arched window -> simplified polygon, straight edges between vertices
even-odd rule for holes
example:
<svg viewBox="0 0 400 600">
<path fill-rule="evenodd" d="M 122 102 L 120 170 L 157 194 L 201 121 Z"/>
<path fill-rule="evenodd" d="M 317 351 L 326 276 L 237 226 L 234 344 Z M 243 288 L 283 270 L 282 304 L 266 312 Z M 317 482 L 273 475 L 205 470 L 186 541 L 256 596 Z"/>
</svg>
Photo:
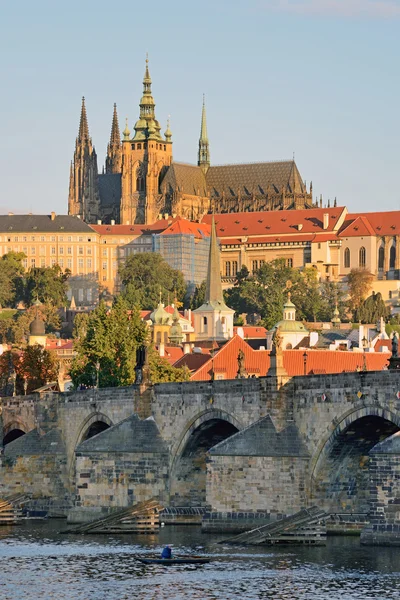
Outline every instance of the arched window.
<svg viewBox="0 0 400 600">
<path fill-rule="evenodd" d="M 238 267 L 238 263 L 237 261 L 233 261 L 232 264 L 232 275 L 235 276 L 237 275 Z"/>
<path fill-rule="evenodd" d="M 396 250 L 395 246 L 393 246 L 390 249 L 389 269 L 393 269 L 395 268 L 396 256 Z"/>
<path fill-rule="evenodd" d="M 378 254 L 378 269 L 383 270 L 384 268 L 384 259 L 385 253 L 384 248 L 382 245 L 379 249 Z"/>
<path fill-rule="evenodd" d="M 226 263 L 225 261 L 225 275 L 226 277 L 230 277 L 231 275 L 231 262 L 227 261 Z"/>
<path fill-rule="evenodd" d="M 157 332 L 156 339 L 156 343 L 159 344 L 160 344 L 162 340 L 161 333 L 162 332 Z"/>
<path fill-rule="evenodd" d="M 365 247 L 361 247 L 359 251 L 359 267 L 361 268 L 365 268 L 366 264 L 366 251 Z"/>
<path fill-rule="evenodd" d="M 346 248 L 344 252 L 344 267 L 346 268 L 350 268 L 350 249 L 348 248 Z"/>
<path fill-rule="evenodd" d="M 203 317 L 203 322 L 204 326 L 207 326 L 207 317 Z"/>
</svg>

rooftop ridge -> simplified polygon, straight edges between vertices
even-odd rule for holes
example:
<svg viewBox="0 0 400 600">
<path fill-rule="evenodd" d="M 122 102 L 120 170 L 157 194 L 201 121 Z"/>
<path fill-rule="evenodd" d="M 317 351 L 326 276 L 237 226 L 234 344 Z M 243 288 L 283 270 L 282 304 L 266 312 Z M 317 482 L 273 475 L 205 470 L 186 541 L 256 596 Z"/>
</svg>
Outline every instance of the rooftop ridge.
<svg viewBox="0 0 400 600">
<path fill-rule="evenodd" d="M 212 164 L 211 167 L 222 167 L 241 166 L 245 165 L 262 164 L 268 164 L 287 163 L 291 163 L 295 162 L 292 157 L 291 159 L 284 159 L 268 161 L 256 161 L 246 162 L 234 163 L 216 164 Z"/>
</svg>

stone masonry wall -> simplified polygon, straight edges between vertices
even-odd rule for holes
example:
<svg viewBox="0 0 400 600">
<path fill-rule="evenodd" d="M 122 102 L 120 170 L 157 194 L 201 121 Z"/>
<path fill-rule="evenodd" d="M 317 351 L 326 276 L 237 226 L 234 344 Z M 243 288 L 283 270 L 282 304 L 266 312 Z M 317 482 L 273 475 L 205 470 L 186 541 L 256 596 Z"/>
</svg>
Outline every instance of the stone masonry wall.
<svg viewBox="0 0 400 600">
<path fill-rule="evenodd" d="M 213 456 L 211 462 L 207 465 L 208 470 L 207 502 L 215 512 L 230 512 L 257 511 L 275 516 L 291 514 L 307 506 L 307 501 L 305 493 L 305 476 L 308 459 L 291 457 L 226 456 Z"/>
<path fill-rule="evenodd" d="M 167 455 L 145 453 L 137 454 L 123 452 L 108 454 L 101 452 L 83 456 L 77 456 L 76 463 L 76 486 L 77 490 L 76 507 L 84 509 L 98 507 L 122 508 L 155 497 L 165 500 L 168 475 L 168 459 Z"/>
</svg>

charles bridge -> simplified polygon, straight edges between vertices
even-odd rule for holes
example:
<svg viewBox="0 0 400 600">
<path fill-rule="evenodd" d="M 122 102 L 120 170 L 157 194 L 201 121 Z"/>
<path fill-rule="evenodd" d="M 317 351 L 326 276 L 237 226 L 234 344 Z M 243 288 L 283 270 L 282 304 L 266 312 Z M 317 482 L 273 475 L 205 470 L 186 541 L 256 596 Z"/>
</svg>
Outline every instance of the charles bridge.
<svg viewBox="0 0 400 600">
<path fill-rule="evenodd" d="M 387 505 L 400 502 L 398 491 L 385 502 L 375 489 L 369 467 L 375 450 L 400 429 L 400 371 L 390 371 L 311 375 L 293 378 L 272 376 L 255 379 L 159 384 L 147 388 L 136 386 L 62 393 L 47 393 L 2 399 L 0 427 L 3 443 L 0 472 L 0 496 L 20 492 L 31 494 L 31 509 L 46 511 L 50 515 L 68 515 L 71 520 L 88 519 L 102 511 L 158 496 L 167 507 L 209 507 L 219 515 L 258 513 L 273 518 L 316 504 L 335 514 L 358 514 L 379 513 L 381 526 Z M 399 474 L 395 465 L 389 475 L 398 482 Z M 396 524 L 400 513 L 391 511 Z M 396 464 L 397 454 L 386 465 Z"/>
</svg>

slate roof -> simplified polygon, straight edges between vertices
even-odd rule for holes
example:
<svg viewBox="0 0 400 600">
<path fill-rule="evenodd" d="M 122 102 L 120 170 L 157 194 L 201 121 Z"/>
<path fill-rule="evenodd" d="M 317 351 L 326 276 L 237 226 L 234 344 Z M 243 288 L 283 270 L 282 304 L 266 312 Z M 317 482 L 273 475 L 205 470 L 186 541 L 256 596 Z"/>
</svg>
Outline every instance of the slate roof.
<svg viewBox="0 0 400 600">
<path fill-rule="evenodd" d="M 47 454 L 55 455 L 58 454 L 64 455 L 66 451 L 60 430 L 58 429 L 53 429 L 46 434 L 40 435 L 36 428 L 6 445 L 4 448 L 4 453 L 6 457 L 15 457 L 23 455 L 40 456 Z"/>
<path fill-rule="evenodd" d="M 144 453 L 154 453 L 159 454 L 168 453 L 167 447 L 158 430 L 156 423 L 152 418 L 140 420 L 138 416 L 135 414 L 87 440 L 84 441 L 77 447 L 76 452 L 83 454 L 95 452 Z"/>
<path fill-rule="evenodd" d="M 269 415 L 267 416 L 218 444 L 210 449 L 210 455 L 221 456 L 289 456 L 303 457 L 307 458 L 310 456 L 307 448 L 296 426 L 293 423 L 278 433 Z"/>
<path fill-rule="evenodd" d="M 121 181 L 121 173 L 116 173 L 114 174 L 103 174 L 98 176 L 98 184 L 100 199 L 100 204 L 103 206 L 112 206 L 116 204 L 119 206 L 122 194 Z"/>
<path fill-rule="evenodd" d="M 217 166 L 211 166 L 208 170 L 206 175 L 207 187 L 211 193 L 211 197 L 221 197 L 223 192 L 228 196 L 237 196 L 239 190 L 242 195 L 251 197 L 254 191 L 255 196 L 266 196 L 268 189 L 272 189 L 272 193 L 280 193 L 283 188 L 289 192 L 293 193 L 293 188 L 296 184 L 296 191 L 300 193 L 306 193 L 306 189 L 302 180 L 300 174 L 294 161 L 281 161 L 279 162 L 267 162 L 244 164 L 237 164 Z"/>
<path fill-rule="evenodd" d="M 206 181 L 203 170 L 199 166 L 181 163 L 177 162 L 173 162 L 163 179 L 161 186 L 163 191 L 165 187 L 167 193 L 173 191 L 179 191 L 186 194 L 205 197 L 207 193 Z"/>
<path fill-rule="evenodd" d="M 79 233 L 93 233 L 92 229 L 83 221 L 75 216 L 67 215 L 56 215 L 52 221 L 51 215 L 37 215 L 29 214 L 27 215 L 0 215 L 0 233 L 39 233 L 43 232 L 56 233 L 64 232 Z"/>
</svg>

